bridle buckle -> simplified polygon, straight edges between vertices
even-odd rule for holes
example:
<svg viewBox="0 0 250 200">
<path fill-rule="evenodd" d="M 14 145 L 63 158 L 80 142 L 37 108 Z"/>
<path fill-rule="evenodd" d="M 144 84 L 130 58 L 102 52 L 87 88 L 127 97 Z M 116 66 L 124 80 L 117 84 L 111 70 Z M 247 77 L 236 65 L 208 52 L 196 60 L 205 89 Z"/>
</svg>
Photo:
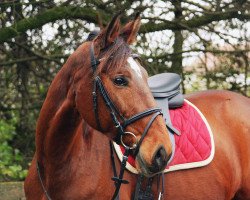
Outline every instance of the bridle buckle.
<svg viewBox="0 0 250 200">
<path fill-rule="evenodd" d="M 119 121 L 118 121 L 116 125 L 115 124 L 115 128 L 119 128 L 121 125 Z"/>
</svg>

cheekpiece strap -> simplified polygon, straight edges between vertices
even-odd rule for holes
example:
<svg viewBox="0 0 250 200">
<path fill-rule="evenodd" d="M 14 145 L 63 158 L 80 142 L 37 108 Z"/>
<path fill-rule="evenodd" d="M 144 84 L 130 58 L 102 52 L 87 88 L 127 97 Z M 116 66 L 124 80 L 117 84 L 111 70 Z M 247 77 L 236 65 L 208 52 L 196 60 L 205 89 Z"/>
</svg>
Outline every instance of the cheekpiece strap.
<svg viewBox="0 0 250 200">
<path fill-rule="evenodd" d="M 156 112 L 151 118 L 144 130 L 144 131 L 138 143 L 136 149 L 135 147 L 134 156 L 136 156 L 138 154 L 140 146 L 141 146 L 143 140 L 147 134 L 147 133 L 151 126 L 154 121 L 158 115 L 162 115 L 162 113 L 160 112 Z"/>
<path fill-rule="evenodd" d="M 95 58 L 94 50 L 94 46 L 93 41 L 91 44 L 90 51 L 91 65 L 94 72 L 95 72 L 97 68 L 100 63 L 100 61 L 99 60 Z"/>
</svg>

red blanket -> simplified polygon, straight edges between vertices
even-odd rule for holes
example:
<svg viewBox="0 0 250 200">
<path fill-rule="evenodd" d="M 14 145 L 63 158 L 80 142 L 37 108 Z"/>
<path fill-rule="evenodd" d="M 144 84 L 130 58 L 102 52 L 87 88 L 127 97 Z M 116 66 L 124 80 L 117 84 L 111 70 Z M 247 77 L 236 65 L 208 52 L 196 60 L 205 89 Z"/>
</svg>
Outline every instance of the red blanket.
<svg viewBox="0 0 250 200">
<path fill-rule="evenodd" d="M 210 163 L 214 156 L 214 144 L 213 135 L 209 125 L 207 121 L 200 111 L 191 103 L 185 100 L 184 105 L 180 108 L 170 110 L 170 115 L 173 126 L 179 130 L 181 134 L 180 136 L 174 134 L 175 142 L 174 156 L 164 172 L 186 169 L 204 166 Z M 134 173 L 138 173 L 135 167 L 135 162 L 134 158 L 130 156 L 127 165 L 127 169 Z M 115 148 L 118 156 L 121 161 L 122 158 L 123 148 L 114 143 Z"/>
</svg>

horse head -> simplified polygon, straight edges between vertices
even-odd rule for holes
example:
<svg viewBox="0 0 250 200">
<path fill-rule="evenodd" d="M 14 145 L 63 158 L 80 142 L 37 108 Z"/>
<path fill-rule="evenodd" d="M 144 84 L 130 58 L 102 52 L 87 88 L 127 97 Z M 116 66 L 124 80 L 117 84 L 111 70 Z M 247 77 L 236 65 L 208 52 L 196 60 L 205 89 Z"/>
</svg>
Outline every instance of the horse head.
<svg viewBox="0 0 250 200">
<path fill-rule="evenodd" d="M 148 75 L 137 55 L 133 54 L 129 46 L 136 40 L 136 36 L 140 26 L 140 18 L 138 15 L 123 27 L 120 24 L 120 15 L 116 15 L 112 20 L 107 27 L 102 30 L 92 41 L 87 41 L 80 46 L 73 55 L 71 59 L 81 60 L 74 77 L 74 87 L 76 108 L 84 120 L 91 126 L 106 135 L 111 139 L 128 147 L 132 151 L 136 151 L 136 164 L 138 171 L 142 173 L 146 176 L 151 176 L 163 170 L 166 166 L 172 152 L 172 147 L 165 123 L 159 109 L 156 108 L 156 104 L 147 83 Z"/>
</svg>

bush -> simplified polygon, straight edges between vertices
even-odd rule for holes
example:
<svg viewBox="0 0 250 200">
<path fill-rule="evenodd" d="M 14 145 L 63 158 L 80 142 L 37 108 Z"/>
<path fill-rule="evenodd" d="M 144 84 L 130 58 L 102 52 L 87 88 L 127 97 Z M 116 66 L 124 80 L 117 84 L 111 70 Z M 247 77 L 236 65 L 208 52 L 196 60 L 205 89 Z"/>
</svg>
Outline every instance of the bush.
<svg viewBox="0 0 250 200">
<path fill-rule="evenodd" d="M 16 119 L 11 119 L 13 120 L 3 121 L 5 120 L 0 120 L 0 181 L 17 180 L 23 180 L 27 174 L 27 170 L 23 169 L 22 163 L 23 161 L 23 157 L 19 149 L 12 147 L 11 144 L 16 134 L 15 129 Z"/>
</svg>

